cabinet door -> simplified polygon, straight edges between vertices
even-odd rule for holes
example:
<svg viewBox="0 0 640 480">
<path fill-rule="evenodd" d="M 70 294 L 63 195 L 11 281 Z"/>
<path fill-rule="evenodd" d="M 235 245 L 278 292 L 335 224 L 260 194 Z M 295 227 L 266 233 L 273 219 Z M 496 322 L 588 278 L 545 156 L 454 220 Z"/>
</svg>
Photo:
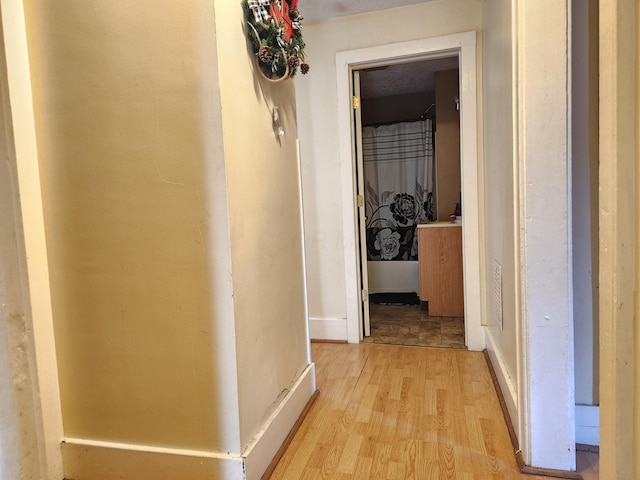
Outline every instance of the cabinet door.
<svg viewBox="0 0 640 480">
<path fill-rule="evenodd" d="M 462 259 L 462 229 L 458 226 L 448 226 L 446 227 L 428 227 L 419 229 L 419 260 L 420 282 L 420 300 L 428 302 L 429 316 L 464 316 L 464 289 Z"/>
</svg>

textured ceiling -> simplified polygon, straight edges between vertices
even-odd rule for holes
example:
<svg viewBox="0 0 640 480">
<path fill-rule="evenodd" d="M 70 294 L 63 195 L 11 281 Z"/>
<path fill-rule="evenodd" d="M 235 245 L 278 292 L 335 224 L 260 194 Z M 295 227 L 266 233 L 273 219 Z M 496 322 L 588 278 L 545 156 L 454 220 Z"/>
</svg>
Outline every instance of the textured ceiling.
<svg viewBox="0 0 640 480">
<path fill-rule="evenodd" d="M 409 63 L 397 64 L 382 68 L 378 67 L 361 71 L 360 77 L 361 91 L 361 97 L 365 99 L 422 92 L 431 92 L 435 91 L 434 82 L 434 75 L 436 71 L 453 69 L 458 68 L 458 56 L 452 57 L 440 58 Z"/>
<path fill-rule="evenodd" d="M 313 22 L 335 17 L 357 14 L 371 11 L 397 7 L 425 2 L 425 0 L 300 0 L 299 5 L 300 11 L 306 22 Z"/>
<path fill-rule="evenodd" d="M 458 57 L 451 57 L 394 65 L 386 67 L 363 70 L 361 74 L 361 98 L 372 98 L 429 91 L 434 91 L 434 72 L 458 67 Z M 305 22 L 318 22 L 332 18 L 427 2 L 432 0 L 299 0 L 299 8 Z"/>
</svg>

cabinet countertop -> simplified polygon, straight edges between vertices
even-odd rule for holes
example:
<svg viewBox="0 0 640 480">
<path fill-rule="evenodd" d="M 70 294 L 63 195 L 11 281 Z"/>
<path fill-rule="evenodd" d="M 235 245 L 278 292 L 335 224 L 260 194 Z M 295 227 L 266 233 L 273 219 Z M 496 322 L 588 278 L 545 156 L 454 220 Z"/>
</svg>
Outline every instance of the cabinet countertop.
<svg viewBox="0 0 640 480">
<path fill-rule="evenodd" d="M 417 228 L 422 228 L 443 227 L 461 227 L 462 223 L 461 222 L 449 221 L 439 221 L 437 222 L 427 223 L 423 224 L 419 224 L 418 223 Z"/>
</svg>

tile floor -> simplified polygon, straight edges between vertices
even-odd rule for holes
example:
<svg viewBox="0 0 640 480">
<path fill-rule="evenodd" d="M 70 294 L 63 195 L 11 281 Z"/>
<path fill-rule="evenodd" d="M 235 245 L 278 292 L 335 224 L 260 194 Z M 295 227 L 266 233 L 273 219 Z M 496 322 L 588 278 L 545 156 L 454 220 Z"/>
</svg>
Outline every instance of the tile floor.
<svg viewBox="0 0 640 480">
<path fill-rule="evenodd" d="M 371 303 L 370 308 L 371 337 L 364 337 L 363 343 L 377 343 L 401 345 L 440 347 L 465 349 L 464 333 L 464 317 L 429 317 L 426 303 L 415 305 L 397 305 L 375 304 Z"/>
<path fill-rule="evenodd" d="M 599 480 L 599 448 L 582 445 L 577 445 L 577 454 L 576 456 L 577 470 L 582 476 L 584 480 Z"/>
</svg>

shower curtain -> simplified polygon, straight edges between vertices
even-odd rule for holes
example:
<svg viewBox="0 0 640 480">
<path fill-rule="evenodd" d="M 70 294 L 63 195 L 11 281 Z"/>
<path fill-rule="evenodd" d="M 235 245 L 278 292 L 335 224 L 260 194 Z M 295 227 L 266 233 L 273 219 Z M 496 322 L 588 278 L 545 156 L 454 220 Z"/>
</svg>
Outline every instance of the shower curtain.
<svg viewBox="0 0 640 480">
<path fill-rule="evenodd" d="M 367 256 L 369 261 L 384 260 L 417 260 L 417 241 L 416 228 L 417 224 L 435 220 L 434 171 L 434 159 L 432 121 L 428 119 L 415 122 L 403 122 L 390 125 L 363 128 L 363 150 L 365 193 L 365 205 L 367 244 Z"/>
</svg>

